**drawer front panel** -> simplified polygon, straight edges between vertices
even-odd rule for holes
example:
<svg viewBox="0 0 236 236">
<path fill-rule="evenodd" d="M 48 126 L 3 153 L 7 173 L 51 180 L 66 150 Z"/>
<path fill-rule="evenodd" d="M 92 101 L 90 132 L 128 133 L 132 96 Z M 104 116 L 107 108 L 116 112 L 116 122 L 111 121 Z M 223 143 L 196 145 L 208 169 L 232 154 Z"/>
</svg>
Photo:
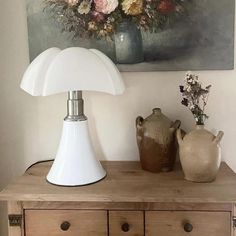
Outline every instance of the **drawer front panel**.
<svg viewBox="0 0 236 236">
<path fill-rule="evenodd" d="M 25 231 L 26 236 L 61 236 L 59 235 L 68 236 L 73 236 L 77 235 L 84 236 L 107 236 L 107 212 L 105 211 L 67 210 L 25 210 Z"/>
<path fill-rule="evenodd" d="M 110 211 L 109 214 L 109 236 L 143 236 L 144 234 L 144 212 L 142 211 Z"/>
<path fill-rule="evenodd" d="M 146 230 L 146 236 L 181 236 L 226 236 L 230 236 L 230 231 L 231 226 L 230 219 L 230 212 L 194 212 L 182 211 L 178 212 L 162 211 L 151 211 L 145 213 L 146 215 L 145 219 L 146 223 L 145 232 Z"/>
</svg>

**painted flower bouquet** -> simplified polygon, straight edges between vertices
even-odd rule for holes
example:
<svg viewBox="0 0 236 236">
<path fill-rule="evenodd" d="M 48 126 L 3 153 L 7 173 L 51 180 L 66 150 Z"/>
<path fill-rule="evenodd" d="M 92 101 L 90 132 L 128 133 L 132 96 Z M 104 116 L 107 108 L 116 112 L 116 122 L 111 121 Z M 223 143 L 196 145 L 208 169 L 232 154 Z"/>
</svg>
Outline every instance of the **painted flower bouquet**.
<svg viewBox="0 0 236 236">
<path fill-rule="evenodd" d="M 187 14 L 187 7 L 189 0 L 113 0 L 44 0 L 45 4 L 45 10 L 58 22 L 62 25 L 63 30 L 73 33 L 73 37 L 96 38 L 102 38 L 111 39 L 113 35 L 116 31 L 117 25 L 124 21 L 131 21 L 135 23 L 138 28 L 153 32 L 173 23 L 178 18 L 186 14 Z"/>
<path fill-rule="evenodd" d="M 207 104 L 209 94 L 211 86 L 212 85 L 209 85 L 204 88 L 199 80 L 198 76 L 189 72 L 186 73 L 185 82 L 185 86 L 181 85 L 179 87 L 183 98 L 181 102 L 184 106 L 188 107 L 189 109 L 192 113 L 195 119 L 197 125 L 204 125 L 205 120 L 209 117 L 205 114 L 205 108 Z"/>
</svg>

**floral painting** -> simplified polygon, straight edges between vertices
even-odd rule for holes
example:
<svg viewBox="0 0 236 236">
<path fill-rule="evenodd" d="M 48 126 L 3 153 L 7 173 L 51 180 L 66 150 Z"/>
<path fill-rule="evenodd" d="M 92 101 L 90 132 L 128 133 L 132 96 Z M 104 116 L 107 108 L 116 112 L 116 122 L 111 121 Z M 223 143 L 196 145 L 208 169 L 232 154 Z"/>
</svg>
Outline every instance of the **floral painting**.
<svg viewBox="0 0 236 236">
<path fill-rule="evenodd" d="M 26 0 L 27 6 L 29 41 L 30 55 L 31 61 L 41 52 L 50 47 L 58 47 L 62 49 L 67 47 L 76 46 L 99 49 L 112 59 L 118 66 L 121 71 L 147 71 L 170 70 L 189 70 L 233 69 L 234 65 L 234 0 L 215 1 L 215 0 L 138 0 Z"/>
</svg>

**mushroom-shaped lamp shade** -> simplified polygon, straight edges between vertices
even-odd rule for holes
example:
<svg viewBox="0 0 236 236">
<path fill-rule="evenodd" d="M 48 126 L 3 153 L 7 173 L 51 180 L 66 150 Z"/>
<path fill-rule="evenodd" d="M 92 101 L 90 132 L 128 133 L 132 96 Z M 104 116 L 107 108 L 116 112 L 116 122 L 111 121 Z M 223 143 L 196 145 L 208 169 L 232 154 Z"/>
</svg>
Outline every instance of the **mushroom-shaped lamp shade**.
<svg viewBox="0 0 236 236">
<path fill-rule="evenodd" d="M 87 49 L 78 47 L 74 47 L 63 50 L 56 48 L 50 48 L 39 55 L 28 67 L 23 77 L 21 84 L 21 88 L 33 96 L 46 96 L 68 91 L 67 110 L 67 115 L 64 120 L 62 135 L 60 143 L 55 160 L 47 176 L 47 180 L 53 184 L 67 186 L 76 186 L 90 184 L 98 181 L 104 178 L 106 174 L 100 163 L 96 157 L 91 142 L 88 129 L 87 117 L 83 114 L 83 106 L 82 91 L 98 91 L 108 93 L 114 95 L 118 95 L 124 93 L 125 87 L 121 75 L 112 61 L 100 51 L 93 49 Z"/>
<path fill-rule="evenodd" d="M 85 90 L 90 91 L 97 91 L 109 93 L 115 95 L 124 93 L 124 85 L 120 74 L 117 68 L 109 58 L 101 52 L 95 49 L 88 49 L 75 47 L 62 50 L 55 48 L 50 48 L 39 55 L 29 66 L 25 73 L 21 84 L 21 88 L 33 96 L 45 96 L 68 91 L 81 91 Z"/>
</svg>

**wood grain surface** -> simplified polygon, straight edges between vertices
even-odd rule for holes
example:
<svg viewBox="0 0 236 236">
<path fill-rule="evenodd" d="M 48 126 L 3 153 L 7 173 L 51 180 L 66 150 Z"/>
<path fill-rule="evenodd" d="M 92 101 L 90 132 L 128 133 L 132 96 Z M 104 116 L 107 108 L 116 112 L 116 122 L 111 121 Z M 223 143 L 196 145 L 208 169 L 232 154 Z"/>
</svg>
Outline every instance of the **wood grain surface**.
<svg viewBox="0 0 236 236">
<path fill-rule="evenodd" d="M 107 235 L 107 211 L 91 211 L 69 210 L 25 210 L 25 232 L 27 236 L 61 236 L 59 235 L 73 236 L 77 235 L 84 236 L 103 236 Z M 67 221 L 70 225 L 69 228 L 63 231 L 61 228 L 62 223 Z"/>
<path fill-rule="evenodd" d="M 161 211 L 148 211 L 145 218 L 146 224 L 146 230 L 145 235 L 148 236 L 182 236 L 186 235 L 197 236 L 226 236 L 230 235 L 231 231 L 231 218 L 229 212 L 201 212 L 181 211 L 177 212 L 165 211 L 159 212 Z M 192 225 L 192 232 L 185 232 L 184 226 L 187 223 Z"/>
<path fill-rule="evenodd" d="M 109 236 L 143 236 L 144 234 L 144 212 L 142 211 L 109 211 Z M 128 227 L 127 231 L 123 230 L 122 227 L 124 224 L 128 224 Z"/>
<path fill-rule="evenodd" d="M 182 171 L 179 167 L 172 172 L 155 174 L 142 170 L 139 162 L 102 162 L 103 165 L 107 172 L 107 177 L 103 180 L 95 184 L 79 187 L 61 187 L 55 186 L 47 182 L 45 178 L 52 163 L 50 162 L 36 164 L 32 167 L 22 176 L 17 179 L 0 193 L 0 200 L 11 201 L 41 201 L 56 202 L 61 201 L 65 202 L 108 203 L 146 203 L 201 203 L 236 203 L 236 176 L 230 168 L 224 163 L 222 163 L 217 179 L 211 183 L 196 183 L 185 181 Z"/>
</svg>

